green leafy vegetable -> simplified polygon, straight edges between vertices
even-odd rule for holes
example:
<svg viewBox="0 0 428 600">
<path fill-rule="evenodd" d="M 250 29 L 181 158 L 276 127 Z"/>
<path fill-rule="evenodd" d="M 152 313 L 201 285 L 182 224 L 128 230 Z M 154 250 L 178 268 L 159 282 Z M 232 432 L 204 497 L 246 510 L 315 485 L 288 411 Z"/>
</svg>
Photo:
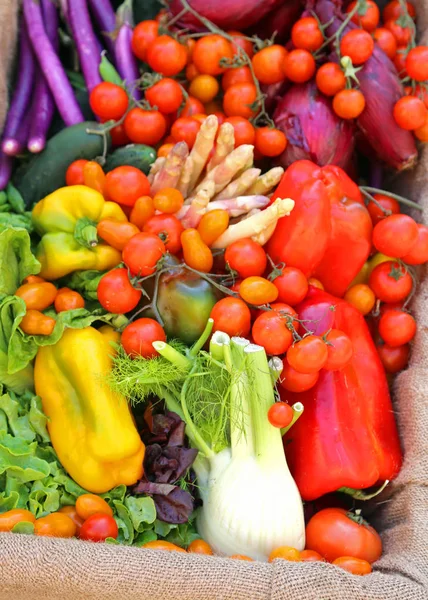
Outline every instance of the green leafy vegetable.
<svg viewBox="0 0 428 600">
<path fill-rule="evenodd" d="M 40 270 L 41 266 L 39 262 L 32 254 L 30 236 L 26 230 L 10 227 L 0 232 L 0 255 L 2 258 L 0 265 L 0 294 L 12 295 L 26 277 L 31 274 L 37 274 Z"/>
</svg>

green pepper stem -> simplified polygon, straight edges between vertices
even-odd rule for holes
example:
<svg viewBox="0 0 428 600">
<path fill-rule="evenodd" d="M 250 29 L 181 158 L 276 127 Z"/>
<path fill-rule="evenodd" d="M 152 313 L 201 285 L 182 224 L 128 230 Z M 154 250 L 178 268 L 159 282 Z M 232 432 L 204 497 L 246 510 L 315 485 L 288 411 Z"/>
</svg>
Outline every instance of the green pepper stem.
<svg viewBox="0 0 428 600">
<path fill-rule="evenodd" d="M 189 371 L 193 363 L 186 357 L 179 352 L 174 348 L 168 344 L 162 341 L 156 341 L 151 343 L 153 347 L 160 355 L 179 368 L 186 369 L 184 370 Z"/>
<path fill-rule="evenodd" d="M 282 429 L 281 430 L 281 434 L 282 436 L 286 434 L 300 417 L 303 414 L 304 408 L 303 404 L 300 402 L 298 402 L 291 406 L 293 411 L 293 416 L 292 420 L 288 426 Z"/>
<path fill-rule="evenodd" d="M 198 354 L 205 344 L 210 336 L 213 328 L 214 323 L 213 319 L 209 318 L 205 327 L 205 328 L 200 337 L 193 346 L 190 351 L 190 356 L 194 357 Z"/>
<path fill-rule="evenodd" d="M 97 228 L 91 225 L 89 225 L 82 229 L 80 233 L 81 236 L 88 246 L 93 247 L 97 246 L 98 243 Z"/>
</svg>

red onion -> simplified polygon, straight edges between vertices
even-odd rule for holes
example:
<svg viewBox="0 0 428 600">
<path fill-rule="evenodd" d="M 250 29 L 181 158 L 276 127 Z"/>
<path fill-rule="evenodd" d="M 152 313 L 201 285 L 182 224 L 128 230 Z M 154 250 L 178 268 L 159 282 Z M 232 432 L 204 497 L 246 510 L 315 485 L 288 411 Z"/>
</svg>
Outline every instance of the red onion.
<svg viewBox="0 0 428 600">
<path fill-rule="evenodd" d="M 339 118 L 333 111 L 331 101 L 317 90 L 316 85 L 313 81 L 303 85 L 293 85 L 278 104 L 273 116 L 276 127 L 284 132 L 288 141 L 287 148 L 279 158 L 279 162 L 285 169 L 296 160 L 307 159 L 312 161 L 321 166 L 329 164 L 336 165 L 344 169 L 349 167 L 354 147 L 353 124 Z"/>
<path fill-rule="evenodd" d="M 274 42 L 280 44 L 285 43 L 288 39 L 292 27 L 302 10 L 302 0 L 285 0 L 278 7 L 268 13 L 260 22 L 258 21 L 250 30 L 250 34 L 256 35 L 262 40 L 271 38 L 275 32 Z"/>
</svg>

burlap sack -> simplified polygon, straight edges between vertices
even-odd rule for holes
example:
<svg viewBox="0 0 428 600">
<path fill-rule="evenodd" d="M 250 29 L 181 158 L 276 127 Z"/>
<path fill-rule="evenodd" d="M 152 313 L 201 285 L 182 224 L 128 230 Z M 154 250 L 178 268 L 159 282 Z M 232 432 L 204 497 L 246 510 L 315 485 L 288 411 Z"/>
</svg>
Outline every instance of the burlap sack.
<svg viewBox="0 0 428 600">
<path fill-rule="evenodd" d="M 134 600 L 428 600 L 428 381 L 428 277 L 420 287 L 413 307 L 419 325 L 410 366 L 397 380 L 395 395 L 397 416 L 405 454 L 405 462 L 400 476 L 391 486 L 392 496 L 378 508 L 376 525 L 381 529 L 385 552 L 372 574 L 364 577 L 353 576 L 329 564 L 276 562 L 272 565 L 193 555 L 186 555 L 75 541 L 6 534 L 0 534 L 0 600 L 115 600 L 122 598 Z M 16 0 L 0 0 L 0 85 L 0 120 L 5 108 L 4 89 L 4 70 L 9 61 L 5 53 L 12 43 L 14 30 L 12 12 Z M 400 181 L 407 195 L 424 207 L 423 220 L 428 225 L 428 151 L 427 147 L 415 172 Z M 421 0 L 418 7 L 418 24 L 421 31 L 427 31 L 428 3 Z"/>
</svg>

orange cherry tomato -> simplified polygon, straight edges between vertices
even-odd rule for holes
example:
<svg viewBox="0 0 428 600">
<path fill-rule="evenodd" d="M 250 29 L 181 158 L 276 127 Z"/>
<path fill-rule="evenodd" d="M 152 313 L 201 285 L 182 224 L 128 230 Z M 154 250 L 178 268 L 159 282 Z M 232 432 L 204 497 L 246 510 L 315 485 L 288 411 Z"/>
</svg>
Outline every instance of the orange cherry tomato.
<svg viewBox="0 0 428 600">
<path fill-rule="evenodd" d="M 365 560 L 357 558 L 351 557 L 339 557 L 331 563 L 355 575 L 366 575 L 372 573 L 372 568 L 369 562 Z"/>
<path fill-rule="evenodd" d="M 379 27 L 373 32 L 373 36 L 376 43 L 384 52 L 392 61 L 396 55 L 397 47 L 397 43 L 395 38 L 391 31 L 383 27 Z"/>
<path fill-rule="evenodd" d="M 427 113 L 426 107 L 424 103 L 421 99 L 414 96 L 404 96 L 395 103 L 393 110 L 393 115 L 395 120 L 400 127 L 406 130 L 411 130 L 418 129 L 424 125 Z"/>
<path fill-rule="evenodd" d="M 29 511 L 25 509 L 13 509 L 0 514 L 0 532 L 7 532 L 12 530 L 15 525 L 21 522 L 27 522 L 34 523 L 36 519 L 34 515 Z"/>
<path fill-rule="evenodd" d="M 77 292 L 67 288 L 63 288 L 59 290 L 54 303 L 55 309 L 57 313 L 75 309 L 84 308 L 85 304 L 84 298 Z"/>
<path fill-rule="evenodd" d="M 282 546 L 272 551 L 269 557 L 269 562 L 273 562 L 276 559 L 282 559 L 290 561 L 298 562 L 301 560 L 300 555 L 300 551 L 295 548 L 287 546 Z"/>
<path fill-rule="evenodd" d="M 29 335 L 51 335 L 54 329 L 56 322 L 53 318 L 48 316 L 37 310 L 27 310 L 27 311 L 19 326 L 23 332 Z"/>
<path fill-rule="evenodd" d="M 316 84 L 319 90 L 324 94 L 328 96 L 333 96 L 346 87 L 346 78 L 343 71 L 339 65 L 332 62 L 324 63 L 317 71 L 316 76 Z"/>
<path fill-rule="evenodd" d="M 324 37 L 317 20 L 313 17 L 302 17 L 294 24 L 291 33 L 291 38 L 295 48 L 305 49 L 311 52 L 318 50 L 322 45 L 324 41 Z"/>
<path fill-rule="evenodd" d="M 213 553 L 212 549 L 208 543 L 201 539 L 197 539 L 199 540 L 195 540 L 188 546 L 187 551 L 189 553 L 194 553 L 208 555 L 213 555 Z"/>
<path fill-rule="evenodd" d="M 238 83 L 230 86 L 226 91 L 223 100 L 223 107 L 224 111 L 227 116 L 240 116 L 249 119 L 255 115 L 255 112 L 252 107 L 253 103 L 256 101 L 257 93 L 255 85 L 251 83 Z"/>
<path fill-rule="evenodd" d="M 229 123 L 233 126 L 234 130 L 235 147 L 245 144 L 254 145 L 255 140 L 256 136 L 256 131 L 254 127 L 251 122 L 247 119 L 239 116 L 233 116 L 228 118 L 224 121 Z"/>
<path fill-rule="evenodd" d="M 244 67 L 230 68 L 223 74 L 222 79 L 222 87 L 224 91 L 233 85 L 240 83 L 248 83 L 253 84 L 254 82 L 249 66 L 242 66 Z"/>
<path fill-rule="evenodd" d="M 208 212 L 203 215 L 197 229 L 203 242 L 208 246 L 212 245 L 228 227 L 229 223 L 229 215 L 227 211 L 223 209 L 217 209 Z"/>
<path fill-rule="evenodd" d="M 113 516 L 113 512 L 109 505 L 104 499 L 97 495 L 88 493 L 89 494 L 84 494 L 78 497 L 76 501 L 76 512 L 84 521 L 94 514 L 104 514 L 109 516 Z"/>
<path fill-rule="evenodd" d="M 122 222 L 115 221 L 111 219 L 104 219 L 97 224 L 97 234 L 110 246 L 121 251 L 130 239 L 140 231 L 136 225 L 128 221 Z"/>
<path fill-rule="evenodd" d="M 284 64 L 284 71 L 287 78 L 296 83 L 304 83 L 314 76 L 316 69 L 316 64 L 312 55 L 309 51 L 302 49 L 294 49 L 286 56 Z"/>
<path fill-rule="evenodd" d="M 191 82 L 192 81 L 200 74 L 198 70 L 194 64 L 192 63 L 191 63 L 187 65 L 186 70 L 186 76 L 187 80 Z"/>
<path fill-rule="evenodd" d="M 200 100 L 189 95 L 186 100 L 184 107 L 180 114 L 180 117 L 190 117 L 196 114 L 200 114 L 204 112 L 204 106 Z"/>
<path fill-rule="evenodd" d="M 14 294 L 24 300 L 27 310 L 34 310 L 43 311 L 53 304 L 57 294 L 57 288 L 50 282 L 39 282 L 34 283 L 29 283 L 21 285 Z"/>
<path fill-rule="evenodd" d="M 255 560 L 245 555 L 237 554 L 234 555 L 232 555 L 228 558 L 236 560 L 250 561 L 252 562 Z"/>
<path fill-rule="evenodd" d="M 314 562 L 318 561 L 325 562 L 325 560 L 318 552 L 311 550 L 302 550 L 300 554 L 300 561 L 303 562 Z"/>
<path fill-rule="evenodd" d="M 239 48 L 243 49 L 249 58 L 251 59 L 254 53 L 253 45 L 251 41 L 247 39 L 243 33 L 234 30 L 231 30 L 226 33 L 233 38 L 232 48 L 235 55 L 239 53 Z"/>
<path fill-rule="evenodd" d="M 45 278 L 44 280 L 42 277 L 35 275 L 30 275 L 24 279 L 22 283 L 25 284 L 40 283 L 45 282 Z"/>
<path fill-rule="evenodd" d="M 72 520 L 76 527 L 76 534 L 79 535 L 80 531 L 80 529 L 85 521 L 77 514 L 76 507 L 71 505 L 69 505 L 61 508 L 60 508 L 58 512 L 66 515 Z"/>
<path fill-rule="evenodd" d="M 328 359 L 328 351 L 326 343 L 320 337 L 313 335 L 308 335 L 290 347 L 287 352 L 287 360 L 291 367 L 297 371 L 302 373 L 309 374 L 317 372 L 324 367 Z"/>
<path fill-rule="evenodd" d="M 227 297 L 218 301 L 214 306 L 211 312 L 210 316 L 214 321 L 213 331 L 219 330 L 226 333 L 230 336 L 241 336 L 246 337 L 250 331 L 251 325 L 251 314 L 250 310 L 244 301 L 239 298 Z"/>
<path fill-rule="evenodd" d="M 230 42 L 220 35 L 214 34 L 210 34 L 202 37 L 197 40 L 193 52 L 193 62 L 201 74 L 219 75 L 225 71 L 225 67 L 220 65 L 221 58 L 232 59 L 234 54 L 232 46 Z"/>
<path fill-rule="evenodd" d="M 149 549 L 155 549 L 167 551 L 186 552 L 184 549 L 174 544 L 164 540 L 156 540 L 154 541 L 148 542 L 141 547 Z"/>
<path fill-rule="evenodd" d="M 142 196 L 147 195 L 150 191 L 150 184 L 145 174 L 134 166 L 119 166 L 108 173 L 106 177 L 106 187 L 109 199 L 120 204 L 127 206 L 134 206 L 136 200 Z"/>
<path fill-rule="evenodd" d="M 290 366 L 286 358 L 283 358 L 283 370 L 280 377 L 279 383 L 287 391 L 300 393 L 301 392 L 306 391 L 314 387 L 318 380 L 319 376 L 319 372 L 308 374 L 300 373 Z"/>
<path fill-rule="evenodd" d="M 190 148 L 192 148 L 195 142 L 198 133 L 201 126 L 201 123 L 196 119 L 192 117 L 179 117 L 174 123 L 171 129 L 171 134 L 176 142 L 185 141 Z"/>
<path fill-rule="evenodd" d="M 174 188 L 165 188 L 157 192 L 153 199 L 154 209 L 162 213 L 169 214 L 173 214 L 177 212 L 182 208 L 184 201 L 183 196 L 180 191 Z"/>
<path fill-rule="evenodd" d="M 252 59 L 252 64 L 255 75 L 260 82 L 268 85 L 278 83 L 284 80 L 286 76 L 284 70 L 284 64 L 288 53 L 284 46 L 274 44 L 264 48 L 255 54 Z"/>
<path fill-rule="evenodd" d="M 344 297 L 345 300 L 354 306 L 361 314 L 366 315 L 373 309 L 375 304 L 376 300 L 375 294 L 369 286 L 365 284 L 357 284 L 348 289 Z"/>
<path fill-rule="evenodd" d="M 142 196 L 136 200 L 129 217 L 130 222 L 137 226 L 141 230 L 145 224 L 149 219 L 155 215 L 155 210 L 152 198 L 149 196 Z"/>
<path fill-rule="evenodd" d="M 157 157 L 166 157 L 174 146 L 174 144 L 172 143 L 168 143 L 161 145 L 157 152 Z"/>
<path fill-rule="evenodd" d="M 260 127 L 256 129 L 255 136 L 255 149 L 264 156 L 273 157 L 280 155 L 286 148 L 288 142 L 284 133 L 278 129 L 267 127 Z"/>
<path fill-rule="evenodd" d="M 219 84 L 217 80 L 214 76 L 206 74 L 201 74 L 193 78 L 190 84 L 189 89 L 189 93 L 193 96 L 198 99 L 205 104 L 209 102 L 215 98 L 219 91 Z"/>
<path fill-rule="evenodd" d="M 362 29 L 353 29 L 347 33 L 341 38 L 340 45 L 340 51 L 342 56 L 348 56 L 351 58 L 353 65 L 360 65 L 367 61 L 373 53 L 374 43 L 372 36 L 366 31 Z"/>
<path fill-rule="evenodd" d="M 78 159 L 70 164 L 67 169 L 65 178 L 67 186 L 74 185 L 84 185 L 84 178 L 83 171 L 85 166 L 89 161 L 85 159 Z"/>
<path fill-rule="evenodd" d="M 181 235 L 181 241 L 184 260 L 188 266 L 202 272 L 206 272 L 207 273 L 211 271 L 213 264 L 213 258 L 211 250 L 203 241 L 199 233 L 196 229 L 188 228 Z"/>
<path fill-rule="evenodd" d="M 105 194 L 106 176 L 100 164 L 94 161 L 90 161 L 84 166 L 83 171 L 84 185 L 93 189 L 99 192 L 103 195 Z"/>
<path fill-rule="evenodd" d="M 64 538 L 70 538 L 76 535 L 77 528 L 72 519 L 67 514 L 56 512 L 36 520 L 34 524 L 35 530 L 35 535 L 44 536 L 48 536 Z"/>
<path fill-rule="evenodd" d="M 239 294 L 243 300 L 250 304 L 259 305 L 269 304 L 273 302 L 277 299 L 279 293 L 277 288 L 270 280 L 257 276 L 252 276 L 243 280 L 240 286 Z"/>
<path fill-rule="evenodd" d="M 333 110 L 338 116 L 344 119 L 353 119 L 358 117 L 363 111 L 365 107 L 365 98 L 360 90 L 352 89 L 343 89 L 336 94 L 333 99 Z"/>
</svg>

